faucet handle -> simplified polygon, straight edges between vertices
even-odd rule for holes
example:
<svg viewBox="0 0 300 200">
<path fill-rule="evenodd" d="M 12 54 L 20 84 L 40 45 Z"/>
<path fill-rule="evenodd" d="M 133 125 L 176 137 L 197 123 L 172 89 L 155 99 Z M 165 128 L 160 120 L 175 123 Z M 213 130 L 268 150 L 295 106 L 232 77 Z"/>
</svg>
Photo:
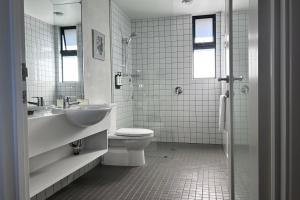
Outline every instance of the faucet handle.
<svg viewBox="0 0 300 200">
<path fill-rule="evenodd" d="M 44 102 L 44 98 L 42 97 L 40 97 L 40 106 L 44 106 L 45 105 Z"/>
<path fill-rule="evenodd" d="M 37 100 L 38 106 L 44 106 L 44 98 L 42 97 L 33 97 L 31 98 L 36 98 Z"/>
</svg>

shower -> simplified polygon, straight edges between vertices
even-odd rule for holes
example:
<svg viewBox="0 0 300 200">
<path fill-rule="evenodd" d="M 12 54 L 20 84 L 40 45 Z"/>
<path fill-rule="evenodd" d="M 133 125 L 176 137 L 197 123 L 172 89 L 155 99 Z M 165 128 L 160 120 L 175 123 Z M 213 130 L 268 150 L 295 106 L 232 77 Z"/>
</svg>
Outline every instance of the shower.
<svg viewBox="0 0 300 200">
<path fill-rule="evenodd" d="M 129 45 L 132 39 L 132 38 L 136 37 L 136 33 L 134 31 L 133 34 L 132 32 L 128 38 L 122 38 L 122 43 L 128 45 Z"/>
<path fill-rule="evenodd" d="M 128 49 L 130 42 L 131 44 L 132 39 L 136 37 L 136 33 L 134 32 L 130 34 L 129 37 L 125 38 L 122 38 L 122 51 L 123 63 L 123 67 L 125 67 L 125 71 L 124 76 L 128 76 L 129 75 L 128 72 Z"/>
</svg>

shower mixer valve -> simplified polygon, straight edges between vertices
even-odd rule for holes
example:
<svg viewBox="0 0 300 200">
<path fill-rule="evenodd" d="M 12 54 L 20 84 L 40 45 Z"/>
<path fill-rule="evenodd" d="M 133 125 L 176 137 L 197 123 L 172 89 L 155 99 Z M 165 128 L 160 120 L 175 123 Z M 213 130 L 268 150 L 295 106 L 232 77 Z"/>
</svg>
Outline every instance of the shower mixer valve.
<svg viewBox="0 0 300 200">
<path fill-rule="evenodd" d="M 175 88 L 175 92 L 178 96 L 179 95 L 183 93 L 183 91 L 182 87 L 178 86 Z"/>
</svg>

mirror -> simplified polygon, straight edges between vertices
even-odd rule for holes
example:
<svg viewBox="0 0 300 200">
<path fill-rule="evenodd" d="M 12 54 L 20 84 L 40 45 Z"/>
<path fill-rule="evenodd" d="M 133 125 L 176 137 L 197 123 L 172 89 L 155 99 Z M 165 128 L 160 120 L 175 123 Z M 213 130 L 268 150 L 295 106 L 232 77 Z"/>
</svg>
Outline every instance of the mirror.
<svg viewBox="0 0 300 200">
<path fill-rule="evenodd" d="M 27 90 L 27 99 L 30 104 L 36 105 L 37 101 L 34 97 L 43 97 L 44 105 L 56 105 L 57 100 L 67 96 L 81 99 L 84 97 L 83 84 L 83 63 L 81 11 L 81 2 L 77 0 L 24 0 L 25 32 L 26 64 L 28 69 Z"/>
</svg>

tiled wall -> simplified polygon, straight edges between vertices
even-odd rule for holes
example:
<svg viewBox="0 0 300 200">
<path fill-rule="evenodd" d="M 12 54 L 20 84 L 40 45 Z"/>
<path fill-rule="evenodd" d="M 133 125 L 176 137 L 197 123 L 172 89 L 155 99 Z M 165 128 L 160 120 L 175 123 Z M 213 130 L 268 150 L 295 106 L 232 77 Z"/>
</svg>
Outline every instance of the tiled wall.
<svg viewBox="0 0 300 200">
<path fill-rule="evenodd" d="M 119 89 L 115 89 L 114 85 L 115 85 L 114 75 L 118 72 L 125 72 L 124 61 L 124 52 L 122 55 L 122 48 L 124 48 L 124 45 L 122 45 L 122 38 L 127 38 L 131 33 L 131 23 L 129 17 L 112 1 L 111 8 L 112 30 L 112 56 L 113 90 L 112 88 L 113 96 L 113 100 L 117 105 L 117 128 L 126 127 L 133 127 L 133 100 L 132 102 L 133 88 L 132 82 L 130 76 L 123 77 L 123 81 L 124 85 Z M 132 75 L 132 43 L 130 43 L 128 47 L 128 60 L 127 58 L 128 73 Z"/>
<path fill-rule="evenodd" d="M 31 16 L 25 14 L 25 30 L 26 62 L 28 70 L 29 75 L 27 81 L 28 101 L 37 101 L 31 98 L 37 96 L 44 97 L 46 104 L 53 104 L 56 98 L 55 89 L 55 63 L 54 59 L 55 55 L 54 48 L 54 30 L 53 26 Z"/>
<path fill-rule="evenodd" d="M 218 125 L 218 112 L 219 96 L 221 93 L 221 86 L 216 79 L 193 79 L 192 74 L 193 69 L 192 30 L 191 16 L 187 15 L 186 16 L 168 17 L 140 20 L 132 20 L 132 31 L 137 33 L 137 37 L 133 42 L 133 63 L 134 85 L 134 126 L 153 129 L 155 133 L 155 137 L 157 141 L 172 142 L 201 143 L 218 144 L 222 144 L 222 135 L 217 131 Z M 217 39 L 216 56 L 217 78 L 220 73 L 221 52 L 220 45 L 220 15 L 217 14 L 216 22 Z M 183 94 L 178 96 L 175 93 L 175 86 L 181 86 L 183 89 Z"/>
<path fill-rule="evenodd" d="M 247 11 L 238 11 L 233 13 L 233 67 L 235 76 L 243 76 L 243 81 L 235 81 L 234 86 L 234 105 L 233 110 L 234 114 L 233 118 L 234 122 L 234 136 L 235 144 L 249 144 L 248 139 L 248 95 L 241 92 L 244 87 L 249 85 L 248 70 L 248 15 Z"/>
<path fill-rule="evenodd" d="M 57 98 L 65 96 L 70 96 L 79 98 L 83 98 L 84 96 L 83 75 L 83 70 L 82 39 L 82 30 L 81 25 L 77 25 L 77 39 L 78 49 L 77 54 L 78 58 L 79 74 L 79 81 L 77 82 L 60 82 L 59 79 L 59 68 L 61 67 L 60 42 L 60 32 L 59 27 L 55 26 L 54 28 L 55 48 L 55 55 L 56 75 L 56 94 Z"/>
</svg>

